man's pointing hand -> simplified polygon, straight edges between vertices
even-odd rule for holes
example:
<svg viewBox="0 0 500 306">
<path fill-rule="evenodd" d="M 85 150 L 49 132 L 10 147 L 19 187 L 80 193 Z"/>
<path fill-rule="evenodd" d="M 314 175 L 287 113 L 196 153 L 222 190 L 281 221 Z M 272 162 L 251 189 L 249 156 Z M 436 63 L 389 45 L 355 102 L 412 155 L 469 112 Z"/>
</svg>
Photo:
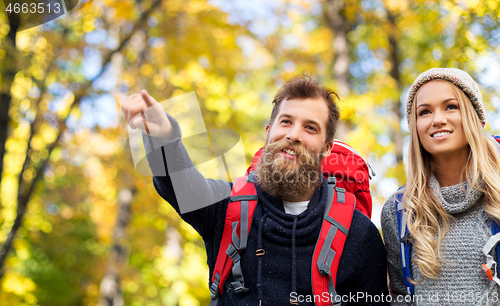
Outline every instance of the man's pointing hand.
<svg viewBox="0 0 500 306">
<path fill-rule="evenodd" d="M 139 128 L 151 136 L 164 138 L 168 137 L 172 129 L 170 122 L 161 104 L 148 94 L 146 90 L 142 90 L 140 94 L 134 94 L 128 97 L 123 103 L 121 107 L 129 126 L 133 129 Z"/>
</svg>

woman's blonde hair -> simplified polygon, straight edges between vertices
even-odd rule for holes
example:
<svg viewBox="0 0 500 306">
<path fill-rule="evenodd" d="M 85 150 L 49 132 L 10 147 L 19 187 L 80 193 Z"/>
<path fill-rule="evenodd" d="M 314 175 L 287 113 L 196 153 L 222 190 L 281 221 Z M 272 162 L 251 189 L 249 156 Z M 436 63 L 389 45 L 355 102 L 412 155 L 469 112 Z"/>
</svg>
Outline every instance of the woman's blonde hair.
<svg viewBox="0 0 500 306">
<path fill-rule="evenodd" d="M 416 126 L 416 100 L 412 106 L 409 123 L 410 137 L 408 168 L 408 177 L 404 193 L 404 201 L 407 214 L 407 225 L 413 239 L 413 246 L 416 256 L 413 261 L 418 267 L 424 277 L 437 278 L 440 268 L 440 248 L 442 240 L 448 230 L 451 217 L 443 208 L 430 188 L 429 183 L 431 174 L 434 170 L 432 163 L 432 157 L 420 144 Z M 494 139 L 483 132 L 483 127 L 479 117 L 471 102 L 464 92 L 452 83 L 441 79 L 448 84 L 457 98 L 462 119 L 463 130 L 470 148 L 464 169 L 461 175 L 462 182 L 466 180 L 470 183 L 471 188 L 475 188 L 485 193 L 484 206 L 486 213 L 496 221 L 500 221 L 500 159 L 499 148 Z M 483 185 L 479 183 L 480 179 L 484 181 Z"/>
</svg>

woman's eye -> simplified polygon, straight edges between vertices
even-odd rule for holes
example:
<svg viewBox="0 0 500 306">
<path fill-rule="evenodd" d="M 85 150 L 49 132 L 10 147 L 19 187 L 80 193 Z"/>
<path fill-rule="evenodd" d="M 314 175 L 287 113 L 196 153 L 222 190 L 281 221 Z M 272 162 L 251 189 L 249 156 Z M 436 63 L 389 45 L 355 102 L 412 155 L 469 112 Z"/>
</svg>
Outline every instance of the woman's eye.
<svg viewBox="0 0 500 306">
<path fill-rule="evenodd" d="M 419 116 L 422 116 L 430 113 L 430 111 L 428 110 L 422 110 L 419 114 Z"/>
<path fill-rule="evenodd" d="M 448 105 L 447 108 L 448 109 L 458 109 L 458 105 L 450 104 L 452 105 Z"/>
</svg>

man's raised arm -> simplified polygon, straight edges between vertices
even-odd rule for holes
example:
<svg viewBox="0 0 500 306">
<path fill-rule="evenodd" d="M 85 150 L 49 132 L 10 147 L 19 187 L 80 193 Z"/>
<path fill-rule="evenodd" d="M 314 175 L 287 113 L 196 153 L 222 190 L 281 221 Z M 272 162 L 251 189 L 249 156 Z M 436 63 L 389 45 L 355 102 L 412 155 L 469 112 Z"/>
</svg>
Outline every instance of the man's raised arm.
<svg viewBox="0 0 500 306">
<path fill-rule="evenodd" d="M 181 141 L 182 137 L 179 125 L 174 118 L 166 114 L 163 106 L 159 103 L 144 90 L 139 94 L 134 94 L 128 97 L 122 105 L 122 110 L 129 125 L 133 129 L 140 128 L 143 132 L 143 140 L 149 165 L 154 176 L 153 180 L 155 187 L 159 194 L 175 208 L 177 212 L 204 237 L 213 227 L 213 218 L 217 218 L 213 204 L 223 201 L 228 197 L 231 191 L 230 183 L 217 180 L 206 179 L 195 167 Z M 200 215 L 204 215 L 204 219 L 201 223 Z"/>
</svg>

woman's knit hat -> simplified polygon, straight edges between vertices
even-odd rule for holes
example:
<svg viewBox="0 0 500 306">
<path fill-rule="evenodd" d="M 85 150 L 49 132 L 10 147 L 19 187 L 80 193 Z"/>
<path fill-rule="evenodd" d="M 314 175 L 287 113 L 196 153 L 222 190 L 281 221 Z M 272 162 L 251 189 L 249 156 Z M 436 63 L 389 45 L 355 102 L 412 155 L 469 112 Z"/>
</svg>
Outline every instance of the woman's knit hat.
<svg viewBox="0 0 500 306">
<path fill-rule="evenodd" d="M 452 83 L 462 90 L 468 97 L 472 103 L 482 123 L 483 127 L 485 126 L 485 116 L 482 98 L 480 91 L 476 83 L 468 73 L 462 70 L 454 68 L 432 68 L 420 74 L 414 82 L 409 92 L 407 100 L 406 116 L 408 124 L 409 123 L 411 108 L 418 90 L 422 85 L 432 80 L 439 79 L 450 81 Z"/>
</svg>

